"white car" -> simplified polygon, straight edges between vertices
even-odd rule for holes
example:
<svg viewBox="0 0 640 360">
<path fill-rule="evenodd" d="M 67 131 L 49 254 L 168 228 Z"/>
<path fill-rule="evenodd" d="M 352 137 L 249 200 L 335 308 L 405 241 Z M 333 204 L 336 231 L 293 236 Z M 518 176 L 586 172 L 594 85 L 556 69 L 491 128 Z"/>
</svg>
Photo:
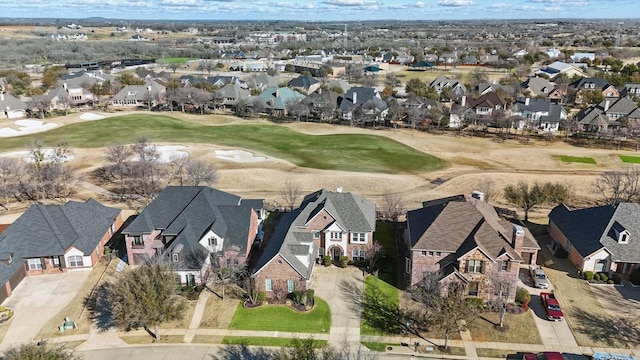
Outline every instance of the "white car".
<svg viewBox="0 0 640 360">
<path fill-rule="evenodd" d="M 548 279 L 545 272 L 544 271 L 540 266 L 532 266 L 530 270 L 530 273 L 534 283 L 534 287 L 543 289 L 547 289 L 549 288 L 549 284 Z"/>
</svg>

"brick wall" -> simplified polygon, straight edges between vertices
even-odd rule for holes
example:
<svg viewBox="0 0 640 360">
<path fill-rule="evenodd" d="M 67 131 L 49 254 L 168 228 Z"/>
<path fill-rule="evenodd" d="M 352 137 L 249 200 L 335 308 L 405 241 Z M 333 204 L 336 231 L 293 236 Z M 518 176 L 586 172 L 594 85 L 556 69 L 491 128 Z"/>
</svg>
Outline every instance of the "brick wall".
<svg viewBox="0 0 640 360">
<path fill-rule="evenodd" d="M 155 230 L 151 233 L 142 235 L 143 245 L 141 246 L 133 246 L 134 237 L 130 235 L 125 235 L 125 240 L 127 251 L 128 261 L 129 265 L 137 265 L 135 262 L 135 255 L 140 254 L 145 255 L 152 258 L 155 254 L 155 250 L 151 247 L 154 240 L 156 236 L 160 234 L 161 230 Z"/>
<path fill-rule="evenodd" d="M 305 278 L 304 280 L 280 255 L 276 255 L 258 274 L 255 275 L 255 287 L 256 291 L 262 291 L 266 293 L 267 298 L 282 298 L 286 297 L 288 293 L 287 280 L 295 280 L 294 290 L 306 290 L 307 283 Z M 272 279 L 272 291 L 266 291 L 265 287 L 267 278 Z"/>
<path fill-rule="evenodd" d="M 565 249 L 567 249 L 570 243 L 569 241 L 559 228 L 550 219 L 548 227 L 548 231 L 552 238 L 557 243 Z M 572 245 L 571 248 L 568 252 L 569 253 L 568 257 L 572 264 L 578 269 L 582 271 L 584 266 L 584 260 L 583 258 Z"/>
<path fill-rule="evenodd" d="M 443 258 L 444 259 L 451 254 L 448 253 L 440 253 L 440 256 L 436 256 L 435 252 L 432 253 L 435 255 L 429 255 L 431 252 L 416 250 L 411 252 L 412 261 L 411 282 L 411 286 L 421 281 L 425 274 L 425 273 L 434 272 L 440 270 Z"/>
</svg>

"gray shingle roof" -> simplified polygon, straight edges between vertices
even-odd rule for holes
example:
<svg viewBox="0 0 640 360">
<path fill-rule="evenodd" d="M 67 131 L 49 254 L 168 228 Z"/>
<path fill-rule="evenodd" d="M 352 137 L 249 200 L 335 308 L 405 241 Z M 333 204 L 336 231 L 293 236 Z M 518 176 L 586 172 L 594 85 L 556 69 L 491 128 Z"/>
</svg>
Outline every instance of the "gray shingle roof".
<svg viewBox="0 0 640 360">
<path fill-rule="evenodd" d="M 0 235 L 0 253 L 14 253 L 14 258 L 23 259 L 51 256 L 61 256 L 71 247 L 75 247 L 86 255 L 90 254 L 110 228 L 121 211 L 120 209 L 107 207 L 92 199 L 88 199 L 85 203 L 71 201 L 63 205 L 47 205 L 37 204 L 33 205 Z M 11 266 L 0 264 L 0 283 L 5 283 L 16 270 Z M 13 261 L 22 265 L 24 261 Z"/>
<path fill-rule="evenodd" d="M 148 234 L 155 229 L 161 229 L 163 235 L 172 235 L 177 236 L 164 251 L 170 252 L 179 244 L 183 244 L 184 258 L 201 258 L 203 248 L 198 241 L 210 230 L 224 239 L 224 250 L 234 249 L 242 254 L 247 252 L 252 207 L 262 203 L 258 200 L 252 201 L 242 201 L 239 196 L 208 187 L 202 186 L 169 186 L 162 191 L 140 214 L 137 218 L 122 231 L 123 234 L 134 235 Z"/>
<path fill-rule="evenodd" d="M 27 104 L 10 94 L 6 93 L 0 95 L 0 111 L 3 111 L 8 108 L 11 110 L 23 110 L 27 109 Z"/>
<path fill-rule="evenodd" d="M 640 204 L 632 203 L 622 203 L 617 205 L 609 205 L 573 210 L 562 204 L 554 208 L 549 215 L 549 219 L 555 224 L 581 256 L 586 257 L 603 248 L 612 253 L 612 261 L 619 262 L 640 263 Z M 615 225 L 631 233 L 627 244 L 618 243 L 614 229 Z"/>
<path fill-rule="evenodd" d="M 350 193 L 334 192 L 323 189 L 306 196 L 299 207 L 288 213 L 284 214 L 277 226 L 273 235 L 257 262 L 254 273 L 258 272 L 275 257 L 279 254 L 302 276 L 306 279 L 310 278 L 315 261 L 312 257 L 313 238 L 310 232 L 298 231 L 300 227 L 305 227 L 313 215 L 325 210 L 334 218 L 336 223 L 343 229 L 354 232 L 369 232 L 375 230 L 376 209 L 375 204 L 365 199 Z M 308 253 L 306 264 L 296 256 L 303 256 Z"/>
</svg>

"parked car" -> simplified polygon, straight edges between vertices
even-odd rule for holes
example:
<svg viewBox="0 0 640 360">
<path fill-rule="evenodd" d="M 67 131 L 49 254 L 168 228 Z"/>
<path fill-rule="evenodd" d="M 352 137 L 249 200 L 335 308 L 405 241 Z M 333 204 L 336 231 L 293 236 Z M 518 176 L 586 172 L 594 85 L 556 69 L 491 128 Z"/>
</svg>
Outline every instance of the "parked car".
<svg viewBox="0 0 640 360">
<path fill-rule="evenodd" d="M 537 354 L 531 353 L 525 353 L 523 356 L 523 360 L 590 360 L 586 356 L 579 354 L 566 353 L 554 352 L 542 352 Z"/>
<path fill-rule="evenodd" d="M 547 289 L 549 288 L 549 284 L 548 279 L 545 272 L 544 271 L 540 266 L 532 266 L 530 269 L 530 273 L 534 283 L 534 287 L 543 289 Z"/>
<path fill-rule="evenodd" d="M 541 292 L 539 296 L 542 304 L 545 309 L 547 315 L 547 319 L 551 321 L 560 321 L 564 319 L 564 317 L 559 304 L 557 300 L 553 294 L 548 292 Z"/>
</svg>

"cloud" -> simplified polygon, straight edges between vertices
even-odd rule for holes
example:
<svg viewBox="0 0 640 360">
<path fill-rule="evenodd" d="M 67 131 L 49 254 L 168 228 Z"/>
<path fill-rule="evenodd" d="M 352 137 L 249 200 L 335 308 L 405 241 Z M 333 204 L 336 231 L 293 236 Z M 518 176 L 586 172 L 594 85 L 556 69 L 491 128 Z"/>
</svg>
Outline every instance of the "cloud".
<svg viewBox="0 0 640 360">
<path fill-rule="evenodd" d="M 473 1 L 471 0 L 440 0 L 437 4 L 441 6 L 454 7 L 459 7 L 473 5 Z"/>
<path fill-rule="evenodd" d="M 358 7 L 375 5 L 379 5 L 379 2 L 371 0 L 326 0 L 322 3 L 329 5 L 348 7 Z"/>
</svg>

